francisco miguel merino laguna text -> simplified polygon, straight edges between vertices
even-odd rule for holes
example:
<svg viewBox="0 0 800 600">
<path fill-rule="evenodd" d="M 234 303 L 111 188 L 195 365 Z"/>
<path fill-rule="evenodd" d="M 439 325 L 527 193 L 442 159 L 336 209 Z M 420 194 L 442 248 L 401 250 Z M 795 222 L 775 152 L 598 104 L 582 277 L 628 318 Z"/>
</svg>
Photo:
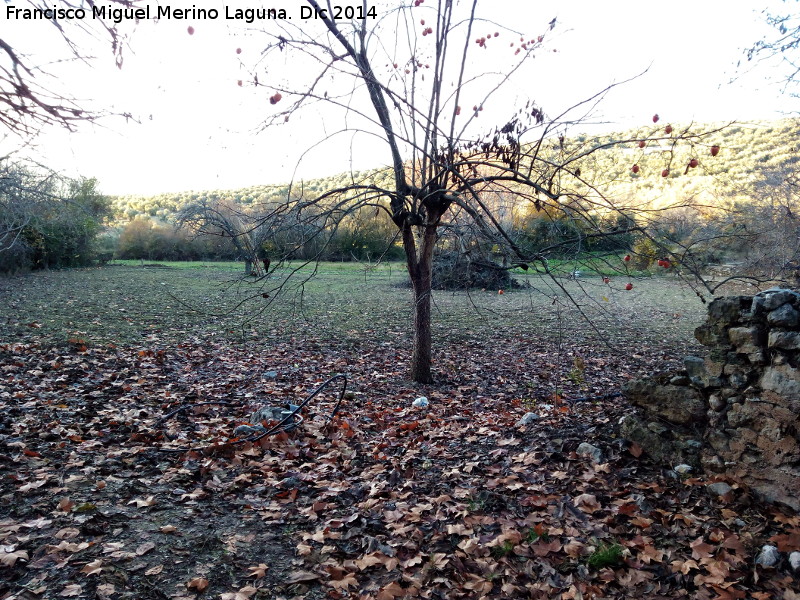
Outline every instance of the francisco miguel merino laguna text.
<svg viewBox="0 0 800 600">
<path fill-rule="evenodd" d="M 118 25 L 124 20 L 148 20 L 152 19 L 185 20 L 215 20 L 220 18 L 220 11 L 216 9 L 197 8 L 194 4 L 191 8 L 174 8 L 168 5 L 158 5 L 151 11 L 151 5 L 137 8 L 128 7 L 92 6 L 90 12 L 83 8 L 64 7 L 42 8 L 18 8 L 12 5 L 6 5 L 6 20 L 82 20 L 91 15 L 92 19 L 110 20 Z M 308 6 L 299 6 L 299 16 L 301 20 L 328 18 L 335 20 L 342 19 L 353 19 L 376 18 L 377 12 L 374 6 L 367 7 L 361 4 L 356 6 L 342 5 L 333 6 L 330 11 L 323 9 L 317 10 Z M 265 8 L 232 8 L 224 6 L 224 19 L 241 20 L 249 24 L 257 20 L 283 20 L 292 18 L 285 9 Z"/>
</svg>

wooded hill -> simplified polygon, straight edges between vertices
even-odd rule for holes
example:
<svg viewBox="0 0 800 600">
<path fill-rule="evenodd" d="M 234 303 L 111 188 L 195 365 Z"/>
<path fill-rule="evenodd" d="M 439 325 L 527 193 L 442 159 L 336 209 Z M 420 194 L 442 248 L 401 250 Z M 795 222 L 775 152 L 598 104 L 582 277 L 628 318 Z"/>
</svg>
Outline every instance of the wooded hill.
<svg viewBox="0 0 800 600">
<path fill-rule="evenodd" d="M 576 151 L 609 145 L 594 153 L 579 165 L 584 172 L 601 173 L 608 196 L 622 198 L 634 195 L 640 200 L 660 204 L 705 193 L 715 196 L 746 197 L 757 181 L 769 180 L 776 173 L 794 171 L 800 158 L 800 118 L 769 122 L 723 124 L 672 124 L 673 136 L 665 135 L 662 127 L 658 135 L 653 134 L 656 127 L 641 128 L 600 136 L 577 135 L 565 140 L 561 148 L 556 140 L 545 151 Z M 148 215 L 168 222 L 185 205 L 206 198 L 230 199 L 243 206 L 284 200 L 290 191 L 290 184 L 257 185 L 235 190 L 214 190 L 167 193 L 151 196 L 119 196 L 112 199 L 118 225 L 130 221 L 138 215 Z M 330 177 L 295 182 L 291 187 L 292 195 L 313 196 L 341 186 L 352 180 L 390 187 L 392 175 L 389 169 L 378 169 L 340 174 Z M 670 139 L 687 129 L 694 132 L 719 129 L 718 133 L 698 145 L 677 144 L 673 149 Z M 696 168 L 685 168 L 693 157 L 699 162 Z M 720 147 L 719 153 L 712 157 L 710 149 L 714 144 Z M 633 164 L 640 166 L 637 174 L 631 171 Z M 644 148 L 639 147 L 638 140 L 647 140 Z M 661 175 L 664 169 L 670 169 L 667 178 Z M 619 140 L 632 140 L 621 144 L 612 143 Z"/>
</svg>

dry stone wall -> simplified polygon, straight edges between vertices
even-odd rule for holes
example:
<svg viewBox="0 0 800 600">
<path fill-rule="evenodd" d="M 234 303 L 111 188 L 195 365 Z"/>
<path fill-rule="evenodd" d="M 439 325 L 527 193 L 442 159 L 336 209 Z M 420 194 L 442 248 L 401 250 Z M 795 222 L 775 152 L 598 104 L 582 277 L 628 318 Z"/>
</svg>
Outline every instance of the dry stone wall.
<svg viewBox="0 0 800 600">
<path fill-rule="evenodd" d="M 787 289 L 771 289 L 756 295 L 718 298 L 709 305 L 707 321 L 695 330 L 695 337 L 709 350 L 706 357 L 685 357 L 683 371 L 630 382 L 622 389 L 627 399 L 641 408 L 640 414 L 626 419 L 622 425 L 622 435 L 640 444 L 655 459 L 672 464 L 684 463 L 709 473 L 721 473 L 745 483 L 758 495 L 768 500 L 783 503 L 800 512 L 800 436 L 798 432 L 800 403 L 800 293 Z"/>
</svg>

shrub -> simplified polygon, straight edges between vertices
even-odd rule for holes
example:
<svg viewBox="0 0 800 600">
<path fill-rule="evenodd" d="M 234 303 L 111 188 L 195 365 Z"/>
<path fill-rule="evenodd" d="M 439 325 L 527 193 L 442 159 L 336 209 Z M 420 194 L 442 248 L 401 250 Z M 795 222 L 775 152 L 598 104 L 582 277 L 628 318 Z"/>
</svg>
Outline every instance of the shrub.
<svg viewBox="0 0 800 600">
<path fill-rule="evenodd" d="M 508 270 L 488 260 L 472 260 L 463 254 L 452 251 L 446 251 L 434 257 L 432 277 L 432 289 L 447 290 L 455 290 L 472 288 L 491 289 L 508 289 L 520 286 L 511 276 Z"/>
</svg>

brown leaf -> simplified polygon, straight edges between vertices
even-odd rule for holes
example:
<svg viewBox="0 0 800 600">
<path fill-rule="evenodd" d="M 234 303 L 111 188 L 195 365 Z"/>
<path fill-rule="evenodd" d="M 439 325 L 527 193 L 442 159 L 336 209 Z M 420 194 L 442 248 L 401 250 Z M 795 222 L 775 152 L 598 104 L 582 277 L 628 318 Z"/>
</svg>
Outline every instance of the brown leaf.
<svg viewBox="0 0 800 600">
<path fill-rule="evenodd" d="M 664 552 L 651 545 L 647 545 L 642 549 L 641 556 L 641 560 L 647 564 L 649 564 L 652 562 L 661 562 L 664 556 Z"/>
<path fill-rule="evenodd" d="M 102 600 L 109 600 L 113 596 L 115 592 L 115 588 L 114 584 L 108 583 L 104 583 L 98 585 L 96 589 L 97 596 Z"/>
<path fill-rule="evenodd" d="M 696 560 L 701 560 L 711 558 L 715 549 L 713 546 L 703 541 L 702 536 L 690 543 L 692 550 L 692 557 Z"/>
<path fill-rule="evenodd" d="M 83 592 L 81 585 L 77 584 L 68 584 L 59 594 L 59 596 L 68 597 L 74 597 L 81 596 Z"/>
<path fill-rule="evenodd" d="M 80 572 L 87 575 L 99 574 L 102 570 L 103 561 L 97 558 L 96 560 L 86 564 Z"/>
<path fill-rule="evenodd" d="M 26 550 L 13 550 L 14 546 L 6 547 L 0 545 L 0 565 L 9 567 L 13 567 L 18 559 L 26 560 L 29 558 Z"/>
<path fill-rule="evenodd" d="M 564 545 L 563 548 L 564 552 L 569 556 L 573 558 L 577 558 L 582 555 L 586 544 L 577 540 L 572 540 Z"/>
<path fill-rule="evenodd" d="M 154 496 L 150 496 L 146 499 L 134 499 L 128 502 L 128 504 L 135 504 L 137 508 L 149 507 L 155 504 Z"/>
<path fill-rule="evenodd" d="M 392 600 L 395 598 L 406 596 L 406 590 L 397 582 L 393 582 L 380 590 L 376 597 L 376 600 Z"/>
<path fill-rule="evenodd" d="M 320 575 L 309 571 L 298 570 L 298 571 L 291 572 L 285 580 L 286 584 L 293 584 L 297 583 L 314 581 L 320 579 Z"/>
<path fill-rule="evenodd" d="M 360 570 L 364 570 L 370 567 L 381 564 L 385 564 L 387 557 L 381 553 L 378 552 L 366 555 L 361 558 L 356 560 L 355 564 Z"/>
<path fill-rule="evenodd" d="M 780 534 L 772 536 L 770 539 L 781 552 L 791 552 L 800 549 L 800 531 L 794 531 L 787 534 Z"/>
<path fill-rule="evenodd" d="M 194 589 L 198 592 L 202 592 L 208 588 L 209 582 L 206 578 L 202 577 L 197 577 L 192 579 L 186 583 L 186 587 L 190 589 Z"/>
<path fill-rule="evenodd" d="M 543 557 L 552 552 L 557 552 L 561 550 L 562 545 L 558 539 L 553 539 L 549 542 L 539 541 L 531 546 L 533 553 L 540 557 Z"/>
<path fill-rule="evenodd" d="M 267 570 L 269 569 L 268 565 L 264 564 L 263 562 L 258 565 L 249 567 L 250 572 L 248 576 L 257 578 L 263 578 L 266 574 Z"/>
<path fill-rule="evenodd" d="M 56 533 L 54 537 L 57 539 L 71 539 L 78 536 L 80 534 L 80 530 L 76 528 L 70 527 L 66 527 L 68 528 L 63 528 Z"/>
<path fill-rule="evenodd" d="M 224 593 L 220 596 L 222 600 L 249 600 L 259 589 L 249 585 L 242 588 L 235 592 Z"/>
<path fill-rule="evenodd" d="M 358 587 L 358 581 L 352 573 L 349 573 L 340 579 L 328 581 L 328 585 L 336 589 L 348 590 L 351 587 Z"/>
<path fill-rule="evenodd" d="M 136 548 L 135 552 L 139 557 L 155 549 L 156 545 L 154 542 L 147 542 L 142 544 Z"/>
<path fill-rule="evenodd" d="M 579 495 L 573 499 L 574 506 L 583 511 L 590 514 L 600 510 L 601 506 L 595 495 L 586 493 Z"/>
<path fill-rule="evenodd" d="M 312 546 L 301 542 L 297 544 L 297 551 L 300 556 L 306 556 L 311 554 L 313 550 Z"/>
<path fill-rule="evenodd" d="M 469 580 L 463 584 L 463 588 L 474 591 L 480 594 L 485 594 L 490 593 L 493 587 L 493 583 L 482 577 L 472 574 L 466 574 Z"/>
</svg>

